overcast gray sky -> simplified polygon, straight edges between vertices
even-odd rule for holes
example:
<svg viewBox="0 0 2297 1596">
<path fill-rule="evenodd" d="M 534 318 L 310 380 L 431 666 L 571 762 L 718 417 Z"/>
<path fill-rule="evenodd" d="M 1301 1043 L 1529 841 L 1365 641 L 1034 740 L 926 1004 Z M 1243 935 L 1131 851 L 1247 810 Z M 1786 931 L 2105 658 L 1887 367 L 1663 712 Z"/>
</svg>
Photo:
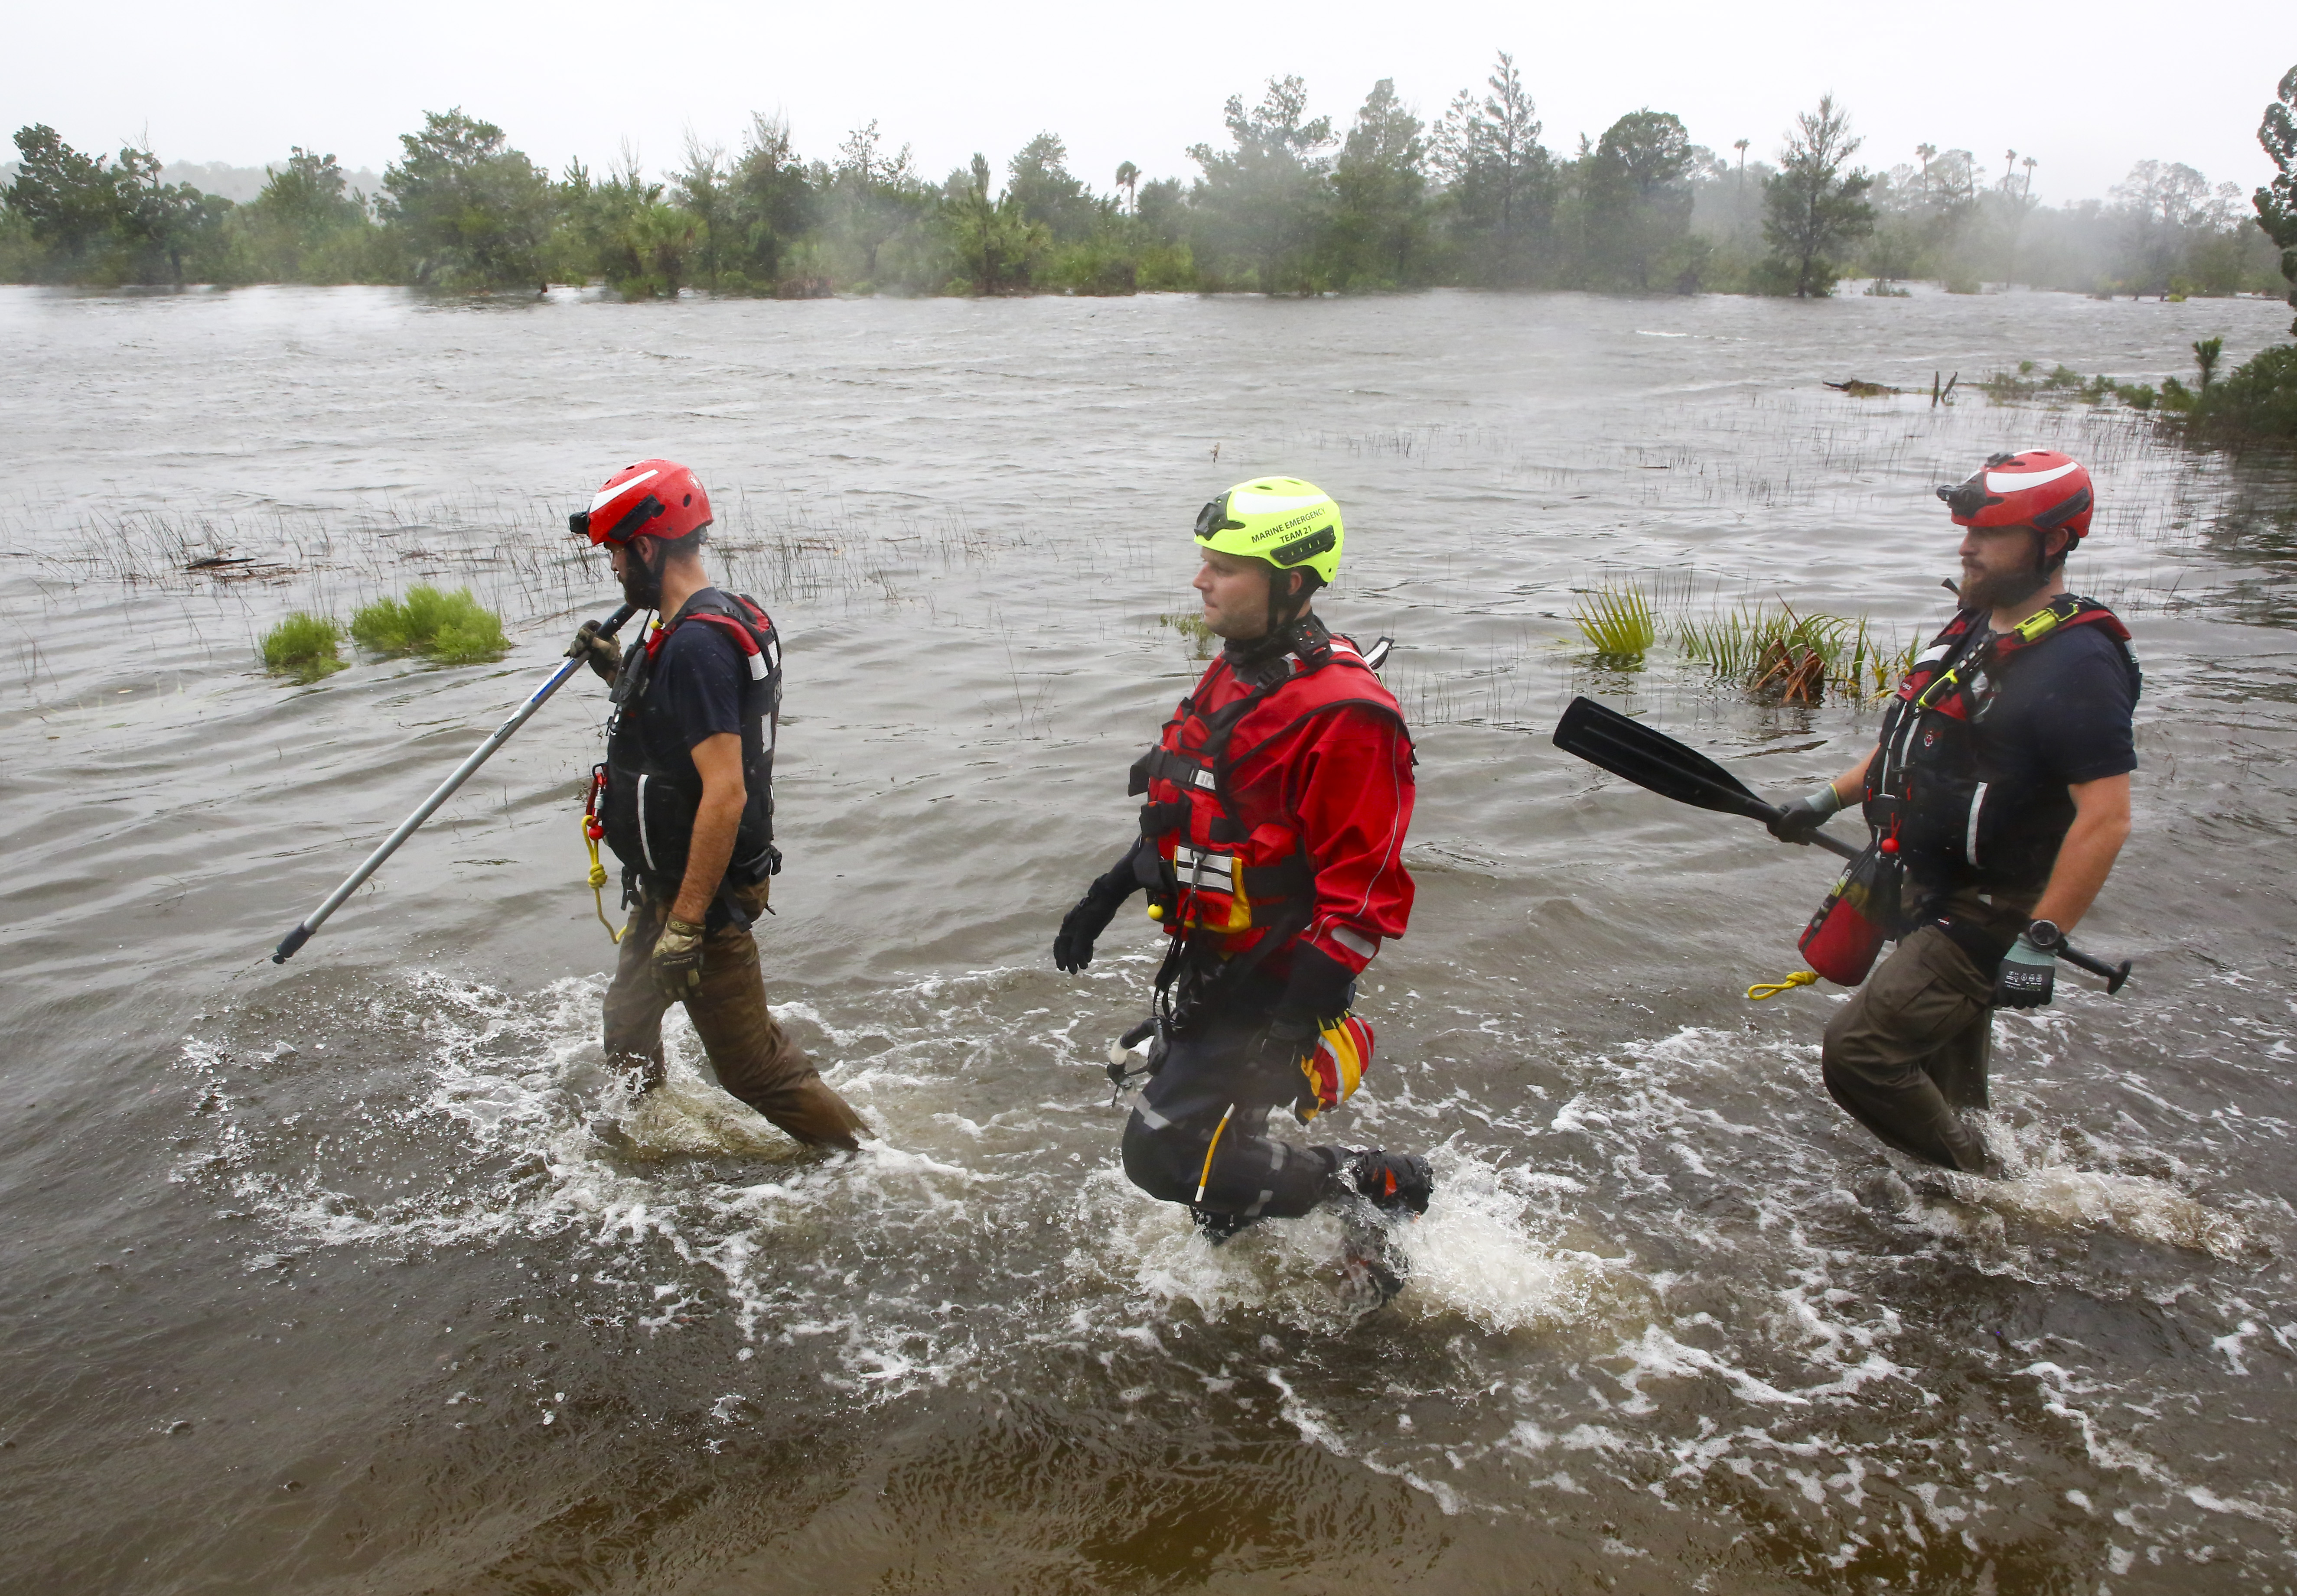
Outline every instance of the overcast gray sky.
<svg viewBox="0 0 2297 1596">
<path fill-rule="evenodd" d="M 786 113 L 803 154 L 827 156 L 849 128 L 875 117 L 890 144 L 912 143 L 924 175 L 937 179 L 978 148 L 998 162 L 1041 128 L 1067 139 L 1074 170 L 1103 189 L 1128 158 L 1151 176 L 1192 173 L 1187 145 L 1221 138 L 1222 102 L 1285 71 L 1305 78 L 1314 108 L 1342 124 L 1383 75 L 1432 119 L 1461 86 L 1481 86 L 1495 48 L 1513 52 L 1559 152 L 1642 106 L 1679 113 L 1695 140 L 1722 152 L 1743 136 L 1756 159 L 1773 155 L 1792 115 L 1830 87 L 1848 104 L 1876 167 L 1910 160 L 1917 142 L 1970 149 L 1997 172 L 2009 148 L 2037 158 L 2036 196 L 2048 202 L 2101 195 L 2139 159 L 2180 160 L 2249 190 L 2271 174 L 2253 134 L 2279 76 L 2297 61 L 2297 14 L 2285 0 L 2210 0 L 2167 5 L 2124 0 L 1945 0 L 1926 5 L 1812 10 L 1702 3 L 1539 6 L 1474 0 L 1378 5 L 1348 0 L 1132 7 L 1030 0 L 982 7 L 902 0 L 874 5 L 699 1 L 659 9 L 603 0 L 405 0 L 376 6 L 116 0 L 94 13 L 54 1 L 11 7 L 4 108 L 9 128 L 45 120 L 82 148 L 146 138 L 164 159 L 262 164 L 299 143 L 380 170 L 424 111 L 457 105 L 504 126 L 516 145 L 555 170 L 573 155 L 602 167 L 630 140 L 650 169 L 676 165 L 687 130 L 734 145 L 754 109 Z"/>
</svg>

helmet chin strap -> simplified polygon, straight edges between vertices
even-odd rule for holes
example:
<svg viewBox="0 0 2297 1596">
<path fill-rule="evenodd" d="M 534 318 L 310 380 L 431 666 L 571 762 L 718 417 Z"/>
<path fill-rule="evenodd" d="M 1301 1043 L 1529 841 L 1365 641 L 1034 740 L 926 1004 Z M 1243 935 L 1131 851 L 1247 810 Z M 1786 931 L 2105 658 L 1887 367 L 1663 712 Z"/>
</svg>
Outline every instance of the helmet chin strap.
<svg viewBox="0 0 2297 1596">
<path fill-rule="evenodd" d="M 1308 654 L 1318 646 L 1320 630 L 1309 605 L 1313 590 L 1304 579 L 1301 591 L 1288 603 L 1279 600 L 1279 582 L 1288 588 L 1289 572 L 1272 572 L 1269 593 L 1268 622 L 1264 633 L 1253 638 L 1229 641 L 1224 647 L 1233 664 L 1249 669 L 1295 653 Z"/>
</svg>

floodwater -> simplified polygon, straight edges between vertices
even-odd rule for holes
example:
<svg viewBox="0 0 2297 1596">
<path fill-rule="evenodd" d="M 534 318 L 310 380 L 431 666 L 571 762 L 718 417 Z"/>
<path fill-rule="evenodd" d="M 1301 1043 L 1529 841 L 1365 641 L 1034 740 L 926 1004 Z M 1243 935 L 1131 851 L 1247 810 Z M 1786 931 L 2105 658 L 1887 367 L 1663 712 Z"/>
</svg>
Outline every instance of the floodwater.
<svg viewBox="0 0 2297 1596">
<path fill-rule="evenodd" d="M 0 1585 L 72 1592 L 2247 1591 L 2297 1589 L 2297 1234 L 2290 843 L 2297 835 L 2297 483 L 2285 462 L 2186 453 L 2124 413 L 1834 394 L 1821 378 L 1915 385 L 2031 360 L 2158 379 L 2220 332 L 2233 360 L 2285 334 L 2285 306 L 2013 295 L 1787 302 L 1433 295 L 1392 299 L 459 305 L 364 289 L 103 297 L 0 290 L 6 423 L 0 968 L 5 970 Z M 1767 598 L 1869 619 L 1900 645 L 1942 616 L 1954 537 L 1930 490 L 2000 447 L 2063 446 L 2092 460 L 2104 506 L 2077 578 L 2129 617 L 2146 667 L 2135 836 L 2081 942 L 2138 968 L 2119 999 L 2068 972 L 2053 1008 L 2001 1019 L 1993 1130 L 2014 1177 L 1996 1186 L 1894 1164 L 1822 1094 L 1815 1044 L 1839 991 L 1741 996 L 1788 970 L 1832 861 L 1637 792 L 1559 754 L 1545 735 L 1575 691 L 1639 711 L 1782 793 L 1849 762 L 1876 720 L 1855 703 L 1781 711 L 1717 686 L 1664 642 L 1639 671 L 1598 670 L 1568 621 L 1576 591 L 1632 581 L 1692 614 Z M 1380 1055 L 1339 1136 L 1431 1151 L 1442 1181 L 1394 1308 L 1358 1318 L 1338 1287 L 1332 1222 L 1264 1226 L 1217 1254 L 1122 1180 L 1103 1049 L 1144 1008 L 1156 934 L 1128 914 L 1082 980 L 1050 967 L 1057 919 L 1132 825 L 1124 770 L 1193 675 L 1189 525 L 1213 491 L 1277 470 L 1315 479 L 1347 507 L 1348 572 L 1323 607 L 1341 629 L 1400 639 L 1388 671 L 1418 736 L 1417 912 L 1367 982 Z M 691 461 L 720 506 L 719 562 L 774 611 L 788 641 L 778 914 L 761 936 L 776 1003 L 881 1139 L 858 1157 L 810 1158 L 706 1082 L 684 1031 L 672 1086 L 638 1107 L 618 1098 L 595 1037 L 608 946 L 575 827 L 605 695 L 587 676 L 564 691 L 286 967 L 268 950 L 548 669 L 571 627 L 615 602 L 603 564 L 566 542 L 563 518 L 610 468 L 654 452 Z M 254 640 L 290 609 L 350 610 L 420 579 L 474 587 L 515 639 L 501 664 L 449 669 L 372 658 L 307 688 L 262 675 Z"/>
</svg>

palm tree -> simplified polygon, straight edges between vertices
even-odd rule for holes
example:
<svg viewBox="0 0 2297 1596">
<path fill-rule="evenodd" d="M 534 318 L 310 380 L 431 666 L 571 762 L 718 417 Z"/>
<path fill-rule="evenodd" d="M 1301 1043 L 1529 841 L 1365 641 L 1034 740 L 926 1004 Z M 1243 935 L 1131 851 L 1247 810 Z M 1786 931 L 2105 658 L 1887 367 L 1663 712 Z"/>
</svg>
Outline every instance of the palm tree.
<svg viewBox="0 0 2297 1596">
<path fill-rule="evenodd" d="M 1116 184 L 1121 188 L 1126 190 L 1129 197 L 1128 210 L 1137 211 L 1137 185 L 1140 173 L 1139 168 L 1129 160 L 1121 162 L 1116 172 Z"/>
<path fill-rule="evenodd" d="M 2022 164 L 2026 169 L 2026 178 L 2022 198 L 2029 202 L 2031 199 L 2032 177 L 2033 169 L 2038 164 L 2038 160 L 2030 156 L 2023 158 Z"/>
<path fill-rule="evenodd" d="M 1922 189 L 1926 200 L 1928 192 L 1927 173 L 1928 162 L 1938 154 L 1938 147 L 1926 142 L 1916 145 L 1915 151 L 1922 164 Z"/>
</svg>

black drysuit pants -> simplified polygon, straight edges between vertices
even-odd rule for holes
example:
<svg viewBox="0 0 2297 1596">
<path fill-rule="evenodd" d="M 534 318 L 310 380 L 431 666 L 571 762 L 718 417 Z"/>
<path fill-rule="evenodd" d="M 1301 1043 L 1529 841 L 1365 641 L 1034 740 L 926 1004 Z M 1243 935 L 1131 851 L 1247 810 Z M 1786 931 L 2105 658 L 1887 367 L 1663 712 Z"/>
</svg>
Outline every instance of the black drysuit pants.
<svg viewBox="0 0 2297 1596">
<path fill-rule="evenodd" d="M 1256 1063 L 1253 1047 L 1269 1020 L 1267 1004 L 1256 995 L 1199 1009 L 1181 1031 L 1151 1050 L 1155 1072 L 1125 1128 L 1121 1153 L 1127 1178 L 1154 1197 L 1189 1205 L 1201 1215 L 1239 1221 L 1304 1215 L 1329 1196 L 1344 1156 L 1341 1148 L 1286 1142 L 1266 1133 L 1270 1113 L 1300 1099 L 1306 1083 L 1297 1065 L 1276 1069 Z"/>
</svg>

